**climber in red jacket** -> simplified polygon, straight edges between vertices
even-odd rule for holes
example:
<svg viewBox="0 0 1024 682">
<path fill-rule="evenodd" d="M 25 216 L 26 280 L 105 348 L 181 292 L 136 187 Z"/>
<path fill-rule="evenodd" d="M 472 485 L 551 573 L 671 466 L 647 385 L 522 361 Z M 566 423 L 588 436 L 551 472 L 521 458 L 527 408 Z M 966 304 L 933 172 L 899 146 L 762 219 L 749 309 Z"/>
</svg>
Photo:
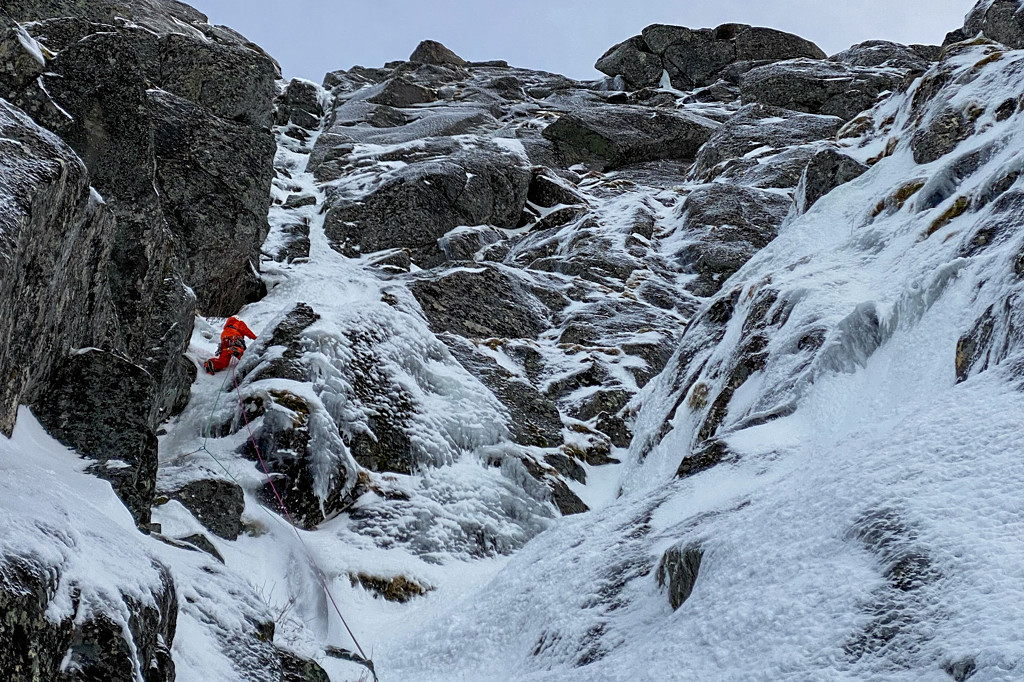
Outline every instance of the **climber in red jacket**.
<svg viewBox="0 0 1024 682">
<path fill-rule="evenodd" d="M 221 339 L 217 357 L 207 360 L 203 365 L 207 373 L 212 374 L 227 368 L 232 358 L 240 358 L 246 348 L 244 337 L 256 340 L 256 336 L 241 319 L 233 316 L 228 318 L 221 335 Z"/>
</svg>

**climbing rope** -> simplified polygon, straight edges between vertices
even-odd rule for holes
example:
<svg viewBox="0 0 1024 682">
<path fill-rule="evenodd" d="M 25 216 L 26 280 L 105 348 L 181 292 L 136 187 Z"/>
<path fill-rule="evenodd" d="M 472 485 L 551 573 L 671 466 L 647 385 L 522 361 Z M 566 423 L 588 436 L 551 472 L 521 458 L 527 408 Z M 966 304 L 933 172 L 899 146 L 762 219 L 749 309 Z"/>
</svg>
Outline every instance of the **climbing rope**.
<svg viewBox="0 0 1024 682">
<path fill-rule="evenodd" d="M 343 615 L 322 571 L 317 564 L 310 549 L 303 538 L 272 478 L 255 438 L 246 412 L 235 369 L 237 362 L 233 360 L 230 365 L 231 377 L 250 441 L 256 454 L 262 470 L 278 503 L 304 551 L 320 585 L 328 597 L 335 612 L 355 645 L 359 655 L 341 650 L 339 657 L 366 667 L 372 675 L 374 680 L 378 680 L 373 661 L 367 657 L 349 625 Z M 215 461 L 231 480 L 242 488 L 241 484 L 220 459 L 207 447 L 213 416 L 220 403 L 221 396 L 224 392 L 229 377 L 225 376 L 206 421 L 203 434 L 204 438 L 202 445 L 195 450 L 181 455 L 177 459 L 181 459 L 204 451 Z"/>
<path fill-rule="evenodd" d="M 367 657 L 349 625 L 343 615 L 328 584 L 324 574 L 317 565 L 290 512 L 274 482 L 254 436 L 245 408 L 235 370 L 235 363 L 231 363 L 231 374 L 240 409 L 246 426 L 249 438 L 262 470 L 281 509 L 300 543 L 307 555 L 321 586 L 328 597 L 337 615 L 359 652 L 360 660 L 349 659 L 366 667 L 373 676 L 374 680 L 378 680 L 372 659 Z"/>
<path fill-rule="evenodd" d="M 203 432 L 204 439 L 200 447 L 195 450 L 177 456 L 171 463 L 176 463 L 181 460 L 192 455 L 205 451 L 225 472 L 237 485 L 238 482 L 231 473 L 207 447 L 207 443 L 210 437 L 210 429 L 212 422 L 213 416 L 220 403 L 221 397 L 227 384 L 227 376 L 226 374 L 223 381 L 217 392 L 217 396 L 211 409 L 207 417 Z"/>
</svg>

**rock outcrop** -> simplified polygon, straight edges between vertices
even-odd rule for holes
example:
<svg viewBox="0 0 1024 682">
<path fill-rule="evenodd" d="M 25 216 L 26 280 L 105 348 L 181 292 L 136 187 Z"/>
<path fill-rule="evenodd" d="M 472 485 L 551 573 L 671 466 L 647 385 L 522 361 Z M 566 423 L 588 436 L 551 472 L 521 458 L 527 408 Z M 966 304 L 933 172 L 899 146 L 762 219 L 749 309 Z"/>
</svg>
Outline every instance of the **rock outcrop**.
<svg viewBox="0 0 1024 682">
<path fill-rule="evenodd" d="M 34 413 L 50 434 L 97 464 L 90 466 L 90 471 L 110 482 L 142 528 L 149 523 L 157 472 L 157 437 L 148 423 L 154 397 L 154 380 L 145 370 L 114 354 L 96 349 L 87 349 L 73 353 L 55 371 L 46 391 L 38 396 L 33 406 Z"/>
<path fill-rule="evenodd" d="M 881 94 L 897 90 L 904 76 L 902 71 L 850 66 L 844 63 L 803 59 L 795 59 L 757 67 L 744 74 L 741 85 L 741 97 L 744 102 L 754 102 L 808 113 L 835 116 L 848 121 L 875 104 Z"/>
<path fill-rule="evenodd" d="M 965 38 L 972 38 L 979 35 L 1004 44 L 1012 49 L 1024 49 L 1024 14 L 1020 0 L 982 0 L 975 5 L 967 15 L 962 31 Z"/>
<path fill-rule="evenodd" d="M 26 28 L 8 27 L 4 44 L 11 54 L 1 96 L 22 107 L 36 122 L 4 103 L 8 139 L 24 141 L 13 154 L 5 179 L 19 196 L 3 219 L 11 221 L 7 281 L 14 285 L 4 299 L 12 326 L 5 346 L 2 429 L 9 433 L 18 402 L 36 402 L 73 384 L 86 393 L 90 387 L 56 377 L 54 367 L 76 349 L 96 347 L 133 359 L 151 379 L 146 396 L 121 404 L 126 420 L 149 431 L 183 407 L 196 371 L 184 357 L 197 304 L 207 314 L 229 314 L 260 295 L 259 248 L 268 231 L 266 216 L 275 145 L 269 131 L 278 66 L 267 55 L 231 31 L 208 25 L 204 16 L 182 4 L 149 2 L 39 3 L 26 1 L 6 4 L 7 17 L 30 22 Z M 74 411 L 88 403 L 86 394 L 66 395 L 61 421 L 87 424 L 96 414 Z M 110 382 L 135 386 L 132 362 L 108 367 Z M 15 309 L 40 311 L 32 322 L 18 323 Z M 128 503 L 140 521 L 149 516 L 139 505 L 152 495 Z M 48 284 L 41 287 L 22 281 L 28 275 Z M 52 244 L 62 244 L 67 256 L 52 254 Z M 40 303 L 28 306 L 25 295 L 40 296 Z M 151 492 L 154 480 L 135 482 Z M 39 130 L 39 123 L 64 140 Z"/>
<path fill-rule="evenodd" d="M 823 60 L 826 55 L 813 43 L 797 36 L 777 30 L 740 24 L 724 24 L 714 29 L 694 29 L 678 26 L 655 24 L 644 29 L 641 34 L 613 47 L 597 61 L 596 68 L 609 76 L 621 76 L 632 90 L 658 85 L 664 72 L 668 74 L 672 87 L 683 90 L 710 85 L 724 76 L 731 77 L 754 64 L 803 57 Z"/>
<path fill-rule="evenodd" d="M 412 164 L 401 169 L 370 194 L 349 200 L 340 198 L 334 201 L 327 215 L 325 230 L 333 245 L 348 256 L 394 248 L 409 249 L 414 260 L 423 268 L 443 261 L 444 255 L 438 244 L 440 238 L 458 226 L 487 224 L 505 228 L 516 228 L 525 205 L 531 174 L 520 157 L 496 148 L 451 155 L 441 159 Z"/>
<path fill-rule="evenodd" d="M 716 122 L 690 114 L 678 114 L 648 110 L 641 108 L 618 107 L 609 111 L 594 109 L 563 115 L 554 123 L 544 129 L 543 134 L 564 160 L 566 167 L 581 163 L 601 170 L 610 170 L 636 163 L 666 159 L 691 160 L 717 127 Z"/>
</svg>

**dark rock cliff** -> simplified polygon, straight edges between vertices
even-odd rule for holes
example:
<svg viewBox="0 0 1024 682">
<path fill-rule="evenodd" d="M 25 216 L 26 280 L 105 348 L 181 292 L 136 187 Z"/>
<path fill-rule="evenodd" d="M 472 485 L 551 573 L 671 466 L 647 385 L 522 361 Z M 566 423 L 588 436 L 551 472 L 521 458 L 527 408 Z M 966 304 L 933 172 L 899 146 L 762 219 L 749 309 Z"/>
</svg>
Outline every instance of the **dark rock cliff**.
<svg viewBox="0 0 1024 682">
<path fill-rule="evenodd" d="M 266 217 L 275 144 L 270 133 L 279 68 L 271 58 L 233 32 L 208 25 L 203 15 L 178 2 L 85 3 L 65 2 L 6 2 L 6 14 L 29 28 L 8 27 L 4 44 L 18 57 L 0 95 L 20 107 L 70 147 L 59 148 L 32 123 L 10 112 L 11 139 L 37 137 L 51 148 L 38 155 L 37 169 L 9 157 L 12 166 L 23 168 L 20 185 L 9 190 L 20 210 L 4 217 L 17 224 L 7 231 L 10 293 L 2 298 L 8 339 L 2 364 L 4 403 L 0 427 L 9 434 L 17 403 L 42 401 L 72 384 L 50 370 L 74 349 L 97 347 L 120 354 L 129 363 L 105 368 L 106 376 L 113 384 L 141 369 L 153 378 L 142 399 L 110 404 L 107 420 L 126 415 L 150 431 L 183 406 L 196 370 L 184 357 L 196 308 L 210 315 L 228 315 L 260 294 L 258 250 L 267 232 Z M 32 252 L 54 242 L 66 245 L 65 257 Z M 75 404 L 86 396 L 70 396 L 64 413 L 74 423 Z M 136 472 L 150 481 L 138 484 L 152 490 L 155 471 Z M 40 296 L 34 305 L 22 300 L 25 295 Z M 33 277 L 45 286 L 18 281 Z M 31 156 L 31 145 L 15 153 Z M 32 315 L 21 324 L 18 315 Z"/>
</svg>

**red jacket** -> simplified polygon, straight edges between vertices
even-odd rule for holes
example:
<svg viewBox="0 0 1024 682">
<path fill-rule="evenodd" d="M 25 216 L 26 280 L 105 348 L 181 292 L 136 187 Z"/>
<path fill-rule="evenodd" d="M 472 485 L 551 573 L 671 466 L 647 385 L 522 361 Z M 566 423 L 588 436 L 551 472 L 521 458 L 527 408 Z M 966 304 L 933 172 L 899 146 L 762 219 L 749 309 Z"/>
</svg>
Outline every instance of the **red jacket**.
<svg viewBox="0 0 1024 682">
<path fill-rule="evenodd" d="M 243 336 L 253 340 L 257 338 L 256 336 L 242 320 L 233 316 L 228 318 L 221 336 L 221 342 L 223 346 L 226 339 Z"/>
</svg>

